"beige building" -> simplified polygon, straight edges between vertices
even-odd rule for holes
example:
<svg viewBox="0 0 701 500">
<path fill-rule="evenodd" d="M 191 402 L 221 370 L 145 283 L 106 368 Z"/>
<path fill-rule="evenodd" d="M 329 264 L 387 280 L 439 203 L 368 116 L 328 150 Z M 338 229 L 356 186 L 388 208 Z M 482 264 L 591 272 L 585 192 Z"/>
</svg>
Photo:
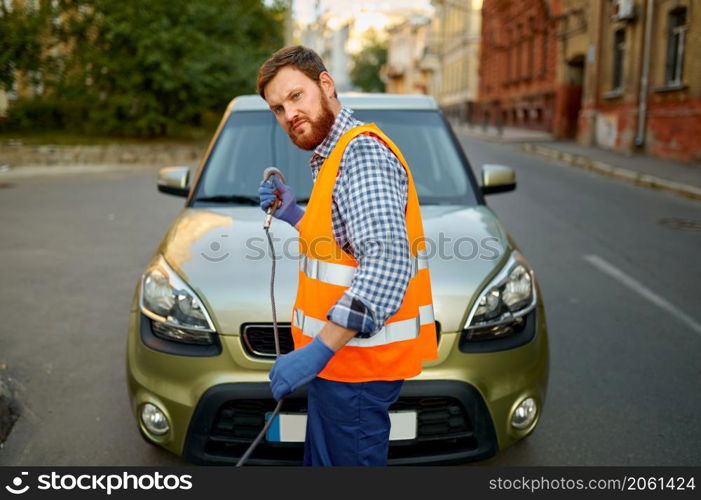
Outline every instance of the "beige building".
<svg viewBox="0 0 701 500">
<path fill-rule="evenodd" d="M 383 76 L 386 81 L 386 92 L 401 94 L 429 94 L 429 88 L 433 88 L 433 69 L 425 66 L 424 57 L 428 49 L 430 18 L 423 16 L 413 16 L 407 20 L 389 29 L 387 64 L 382 70 Z"/>
<path fill-rule="evenodd" d="M 429 52 L 436 53 L 439 66 L 439 83 L 434 94 L 445 113 L 452 118 L 469 122 L 474 119 L 474 108 L 478 97 L 479 83 L 479 64 L 482 12 L 482 0 L 431 0 L 435 11 Z"/>
<path fill-rule="evenodd" d="M 306 27 L 299 36 L 303 45 L 313 49 L 321 56 L 334 78 L 338 91 L 345 92 L 353 89 L 350 76 L 351 60 L 348 49 L 349 36 L 353 25 L 353 19 L 349 17 L 339 17 L 327 12 L 318 16 L 314 22 Z"/>
<path fill-rule="evenodd" d="M 349 4 L 345 9 L 330 9 L 328 5 L 323 10 L 321 2 L 317 0 L 311 22 L 298 24 L 295 29 L 293 40 L 314 49 L 321 55 L 334 78 L 340 91 L 355 90 L 350 77 L 353 56 L 363 50 L 370 39 L 389 43 L 387 27 L 402 24 L 408 19 L 424 15 L 427 10 L 412 7 L 412 1 L 405 5 L 385 4 L 368 5 L 364 4 Z"/>
<path fill-rule="evenodd" d="M 456 120 L 466 121 L 471 120 L 479 86 L 479 57 L 481 30 L 481 16 L 482 0 L 431 0 L 434 11 L 432 18 L 412 17 L 390 30 L 390 37 L 388 45 L 388 63 L 384 71 L 387 81 L 387 91 L 393 93 L 421 93 L 433 95 L 447 115 Z"/>
</svg>

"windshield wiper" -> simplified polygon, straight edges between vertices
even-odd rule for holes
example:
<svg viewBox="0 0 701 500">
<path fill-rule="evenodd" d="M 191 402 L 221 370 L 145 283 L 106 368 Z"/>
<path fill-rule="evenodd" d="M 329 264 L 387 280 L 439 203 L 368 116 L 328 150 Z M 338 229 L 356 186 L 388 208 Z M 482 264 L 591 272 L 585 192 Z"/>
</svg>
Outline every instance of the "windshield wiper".
<svg viewBox="0 0 701 500">
<path fill-rule="evenodd" d="M 210 196 L 195 198 L 194 202 L 198 202 L 229 203 L 233 203 L 251 205 L 259 205 L 260 201 L 259 197 L 243 195 L 217 195 L 213 196 Z M 304 204 L 308 203 L 309 198 L 301 198 L 297 199 L 297 203 Z"/>
<path fill-rule="evenodd" d="M 216 195 L 214 196 L 209 196 L 196 198 L 194 201 L 208 202 L 217 203 L 230 203 L 250 205 L 259 205 L 260 201 L 258 197 L 253 196 L 241 195 Z"/>
</svg>

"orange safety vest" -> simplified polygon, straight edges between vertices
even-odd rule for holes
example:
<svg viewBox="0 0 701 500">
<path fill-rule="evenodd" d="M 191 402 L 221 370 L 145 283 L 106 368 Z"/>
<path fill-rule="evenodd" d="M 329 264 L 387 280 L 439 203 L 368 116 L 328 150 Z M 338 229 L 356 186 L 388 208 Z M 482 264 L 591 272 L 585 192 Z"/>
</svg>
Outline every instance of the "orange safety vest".
<svg viewBox="0 0 701 500">
<path fill-rule="evenodd" d="M 332 195 L 343 153 L 351 140 L 360 134 L 373 135 L 383 140 L 400 161 L 406 171 L 408 179 L 408 197 L 405 215 L 412 263 L 412 274 L 402 303 L 398 311 L 388 319 L 381 330 L 369 338 L 354 338 L 337 352 L 318 376 L 330 380 L 346 382 L 361 382 L 381 380 L 398 380 L 414 377 L 422 371 L 422 362 L 437 359 L 437 341 L 428 264 L 418 198 L 410 171 L 399 149 L 374 123 L 349 129 L 340 139 L 320 170 L 299 228 L 299 280 L 291 330 L 296 350 L 312 341 L 327 321 L 327 313 L 349 287 L 358 264 L 355 258 L 341 249 L 336 242 L 332 228 Z"/>
</svg>

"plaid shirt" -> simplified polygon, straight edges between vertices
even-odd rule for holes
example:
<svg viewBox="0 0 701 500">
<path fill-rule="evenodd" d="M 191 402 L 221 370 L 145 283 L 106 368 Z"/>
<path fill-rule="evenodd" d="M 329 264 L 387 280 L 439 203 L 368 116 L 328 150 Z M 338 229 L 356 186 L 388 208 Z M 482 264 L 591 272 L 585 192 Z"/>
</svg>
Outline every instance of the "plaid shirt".
<svg viewBox="0 0 701 500">
<path fill-rule="evenodd" d="M 358 331 L 356 337 L 370 337 L 382 328 L 386 320 L 398 310 L 403 300 L 411 275 L 411 264 L 405 218 L 408 184 L 406 172 L 399 161 L 385 144 L 376 137 L 362 135 L 353 139 L 346 148 L 339 167 L 339 172 L 333 193 L 332 218 L 333 232 L 338 245 L 358 261 L 358 267 L 350 287 L 336 304 L 328 312 L 327 319 L 346 328 Z M 310 160 L 314 181 L 323 163 L 346 131 L 363 123 L 353 118 L 351 109 L 342 107 L 329 134 L 315 150 Z"/>
</svg>

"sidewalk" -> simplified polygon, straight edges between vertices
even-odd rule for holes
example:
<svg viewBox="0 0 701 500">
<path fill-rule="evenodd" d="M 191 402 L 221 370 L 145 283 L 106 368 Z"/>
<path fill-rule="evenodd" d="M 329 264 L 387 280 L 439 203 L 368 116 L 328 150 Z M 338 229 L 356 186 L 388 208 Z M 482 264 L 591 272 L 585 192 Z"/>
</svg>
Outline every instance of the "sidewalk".
<svg viewBox="0 0 701 500">
<path fill-rule="evenodd" d="M 486 128 L 476 125 L 450 123 L 457 134 L 486 141 L 519 144 L 522 151 L 536 154 L 555 160 L 649 188 L 667 191 L 696 200 L 701 200 L 701 162 L 686 163 L 670 160 L 665 160 L 641 154 L 628 155 L 595 147 L 582 146 L 573 141 L 556 141 L 550 133 L 525 129 L 506 127 L 501 130 L 491 126 Z"/>
<path fill-rule="evenodd" d="M 582 146 L 572 141 L 554 141 L 538 143 L 523 141 L 521 148 L 524 152 L 534 153 L 555 160 L 649 188 L 663 190 L 693 199 L 701 200 L 701 162 L 687 163 L 661 159 L 645 155 L 627 155 L 594 147 Z"/>
<path fill-rule="evenodd" d="M 456 133 L 486 141 L 510 143 L 513 142 L 529 142 L 552 141 L 554 137 L 549 133 L 541 131 L 518 128 L 505 127 L 500 130 L 492 125 L 484 128 L 480 125 L 471 125 L 450 123 Z"/>
</svg>

